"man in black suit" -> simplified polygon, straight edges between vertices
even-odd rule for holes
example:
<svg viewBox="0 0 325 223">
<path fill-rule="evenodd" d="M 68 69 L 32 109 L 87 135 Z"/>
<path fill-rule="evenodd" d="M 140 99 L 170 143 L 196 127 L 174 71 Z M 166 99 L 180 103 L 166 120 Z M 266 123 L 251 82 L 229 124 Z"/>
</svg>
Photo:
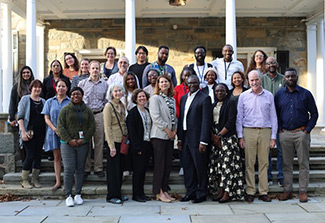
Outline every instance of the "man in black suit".
<svg viewBox="0 0 325 223">
<path fill-rule="evenodd" d="M 207 146 L 211 137 L 210 130 L 211 132 L 212 116 L 211 100 L 209 96 L 199 91 L 199 80 L 197 76 L 193 75 L 188 78 L 189 93 L 183 96 L 180 103 L 180 111 L 177 134 L 179 139 L 178 143 L 178 147 L 182 152 L 185 186 L 187 190 L 186 194 L 180 201 L 188 201 L 193 200 L 192 203 L 200 203 L 206 200 L 208 179 L 207 174 L 207 157 L 208 159 Z"/>
</svg>

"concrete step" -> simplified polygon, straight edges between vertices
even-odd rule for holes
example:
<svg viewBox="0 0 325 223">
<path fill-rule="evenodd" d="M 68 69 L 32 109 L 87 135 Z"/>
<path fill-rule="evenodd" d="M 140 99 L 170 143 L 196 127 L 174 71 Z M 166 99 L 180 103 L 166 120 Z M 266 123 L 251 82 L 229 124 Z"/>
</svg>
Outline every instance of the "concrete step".
<svg viewBox="0 0 325 223">
<path fill-rule="evenodd" d="M 310 157 L 310 170 L 325 170 L 325 157 Z M 296 156 L 294 159 L 294 170 L 298 170 L 299 168 L 298 159 Z M 277 169 L 276 168 L 276 166 L 277 158 L 275 157 L 272 158 L 272 162 L 273 170 Z"/>
<path fill-rule="evenodd" d="M 24 189 L 20 185 L 14 184 L 0 184 L 0 194 L 13 194 L 19 196 L 33 197 L 54 198 L 58 198 L 63 199 L 65 195 L 63 189 L 59 189 L 55 192 L 51 191 L 51 186 L 43 186 L 42 188 Z M 99 197 L 105 199 L 107 192 L 106 185 L 87 185 L 87 184 L 83 186 L 82 195 L 85 198 L 97 198 Z M 312 196 L 320 196 L 325 194 L 325 183 L 310 183 L 308 187 L 308 194 Z M 176 185 L 170 185 L 171 189 L 170 192 L 182 195 L 184 195 L 186 191 L 185 187 L 181 183 Z M 131 199 L 132 193 L 132 185 L 122 184 L 122 194 L 129 196 L 129 199 Z M 271 194 L 283 193 L 283 188 L 276 185 L 273 185 L 268 188 L 270 193 Z M 153 197 L 151 184 L 146 184 L 144 187 L 144 191 L 147 196 Z M 299 186 L 296 182 L 293 186 L 293 192 L 298 194 L 299 190 Z"/>
</svg>

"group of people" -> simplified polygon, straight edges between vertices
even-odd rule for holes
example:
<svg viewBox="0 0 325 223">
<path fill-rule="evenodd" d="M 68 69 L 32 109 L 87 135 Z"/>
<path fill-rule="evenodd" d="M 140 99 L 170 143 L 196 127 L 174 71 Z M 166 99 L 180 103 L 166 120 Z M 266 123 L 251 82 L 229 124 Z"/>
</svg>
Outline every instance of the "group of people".
<svg viewBox="0 0 325 223">
<path fill-rule="evenodd" d="M 84 178 L 91 174 L 92 165 L 91 158 L 93 151 L 94 175 L 107 178 L 107 203 L 120 204 L 129 199 L 121 193 L 123 171 L 132 171 L 133 200 L 143 203 L 151 199 L 144 194 L 145 175 L 150 156 L 154 165 L 152 192 L 157 200 L 170 203 L 176 199 L 170 195 L 169 177 L 171 172 L 174 147 L 174 140 L 177 140 L 186 193 L 179 201 L 184 202 L 202 203 L 210 195 L 212 200 L 224 203 L 233 200 L 245 200 L 252 203 L 256 194 L 255 181 L 255 164 L 258 157 L 258 185 L 259 199 L 269 203 L 268 187 L 273 181 L 271 155 L 270 150 L 276 146 L 278 151 L 277 164 L 279 186 L 284 185 L 284 193 L 280 195 L 280 200 L 286 200 L 292 197 L 292 184 L 293 158 L 296 150 L 299 163 L 299 198 L 302 203 L 308 201 L 307 191 L 309 175 L 309 159 L 310 133 L 317 121 L 318 113 L 313 96 L 309 91 L 297 85 L 298 73 L 294 68 L 288 68 L 284 75 L 277 72 L 278 63 L 275 58 L 269 57 L 261 50 L 256 50 L 246 73 L 241 62 L 234 59 L 232 46 L 227 44 L 222 49 L 223 58 L 218 58 L 210 63 L 205 63 L 206 51 L 205 46 L 198 46 L 194 49 L 195 63 L 184 66 L 178 86 L 174 68 L 167 64 L 169 50 L 167 46 L 159 46 L 156 62 L 151 63 L 147 62 L 148 51 L 145 46 L 139 46 L 136 51 L 137 62 L 130 66 L 127 58 L 122 56 L 115 63 L 116 49 L 110 46 L 105 51 L 106 60 L 102 69 L 99 62 L 82 59 L 80 65 L 74 54 L 69 53 L 65 54 L 65 69 L 57 59 L 51 63 L 49 76 L 42 81 L 35 80 L 31 68 L 27 66 L 23 67 L 12 90 L 10 106 L 10 125 L 16 126 L 18 120 L 21 139 L 21 147 L 26 153 L 22 173 L 22 184 L 23 188 L 41 187 L 38 178 L 41 162 L 41 152 L 44 144 L 45 151 L 53 151 L 56 182 L 52 188 L 53 192 L 61 187 L 61 157 L 64 165 L 64 186 L 66 197 L 66 205 L 70 207 L 82 203 L 81 192 Z M 107 163 L 106 174 L 103 168 L 103 147 L 107 148 Z M 121 148 L 122 144 L 130 144 L 129 154 L 122 152 Z M 75 196 L 72 195 L 72 184 L 75 176 Z M 29 175 L 32 168 L 32 184 L 29 183 Z"/>
</svg>

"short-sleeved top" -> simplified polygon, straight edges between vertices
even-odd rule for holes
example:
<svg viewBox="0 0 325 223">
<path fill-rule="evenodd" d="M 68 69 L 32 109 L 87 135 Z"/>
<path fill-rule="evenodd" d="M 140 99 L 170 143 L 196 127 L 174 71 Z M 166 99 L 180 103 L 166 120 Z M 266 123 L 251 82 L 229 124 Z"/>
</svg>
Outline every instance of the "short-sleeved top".
<svg viewBox="0 0 325 223">
<path fill-rule="evenodd" d="M 55 95 L 54 97 L 51 98 L 47 100 L 42 111 L 42 114 L 47 115 L 49 116 L 52 123 L 56 128 L 57 126 L 57 122 L 59 114 L 62 108 L 69 104 L 70 102 L 70 98 L 66 96 L 66 98 L 62 100 L 61 104 Z M 52 129 L 48 127 L 47 129 L 45 147 L 45 151 L 50 151 L 52 150 L 60 147 L 60 139 Z"/>
</svg>

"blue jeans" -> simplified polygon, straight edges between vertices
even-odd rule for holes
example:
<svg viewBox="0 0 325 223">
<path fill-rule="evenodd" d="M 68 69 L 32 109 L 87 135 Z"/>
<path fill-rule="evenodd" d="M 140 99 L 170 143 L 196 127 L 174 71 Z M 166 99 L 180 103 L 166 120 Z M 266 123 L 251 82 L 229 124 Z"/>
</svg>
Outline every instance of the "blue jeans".
<svg viewBox="0 0 325 223">
<path fill-rule="evenodd" d="M 276 167 L 278 172 L 277 179 L 279 180 L 283 180 L 283 164 L 282 151 L 279 140 L 279 135 L 277 134 L 276 142 L 277 152 L 277 160 Z M 273 179 L 272 174 L 272 149 L 270 149 L 269 158 L 268 176 L 268 179 L 269 181 Z"/>
</svg>

